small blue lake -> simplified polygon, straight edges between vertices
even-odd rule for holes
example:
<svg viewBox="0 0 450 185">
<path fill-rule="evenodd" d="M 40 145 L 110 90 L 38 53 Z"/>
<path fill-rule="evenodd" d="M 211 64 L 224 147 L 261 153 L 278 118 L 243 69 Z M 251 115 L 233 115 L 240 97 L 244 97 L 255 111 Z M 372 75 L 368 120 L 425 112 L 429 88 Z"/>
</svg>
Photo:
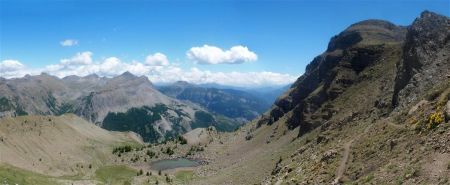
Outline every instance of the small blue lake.
<svg viewBox="0 0 450 185">
<path fill-rule="evenodd" d="M 201 164 L 197 161 L 184 158 L 179 158 L 175 159 L 166 159 L 153 162 L 150 165 L 151 169 L 161 171 L 165 170 L 178 168 L 185 167 L 195 167 L 200 165 Z"/>
</svg>

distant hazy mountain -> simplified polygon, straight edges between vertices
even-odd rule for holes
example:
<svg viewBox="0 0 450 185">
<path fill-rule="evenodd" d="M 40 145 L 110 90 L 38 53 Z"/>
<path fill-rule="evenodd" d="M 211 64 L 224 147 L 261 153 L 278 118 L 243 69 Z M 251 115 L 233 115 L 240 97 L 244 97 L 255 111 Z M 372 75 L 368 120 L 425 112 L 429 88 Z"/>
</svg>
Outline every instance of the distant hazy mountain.
<svg viewBox="0 0 450 185">
<path fill-rule="evenodd" d="M 246 91 L 249 93 L 253 94 L 259 98 L 263 99 L 264 100 L 270 104 L 273 104 L 278 97 L 280 96 L 290 88 L 292 84 L 287 84 L 289 85 L 272 87 L 259 88 L 247 89 Z"/>
<path fill-rule="evenodd" d="M 227 89 L 232 89 L 246 92 L 252 94 L 265 101 L 269 104 L 273 104 L 276 99 L 285 92 L 292 86 L 292 84 L 282 85 L 273 86 L 255 87 L 242 87 L 232 86 L 222 85 L 214 83 L 210 83 L 206 84 L 199 84 L 198 86 L 206 88 Z"/>
<path fill-rule="evenodd" d="M 170 85 L 159 87 L 159 90 L 163 93 L 169 96 L 182 100 L 186 100 L 200 105 L 210 111 L 219 114 L 232 118 L 251 120 L 267 110 L 270 106 L 270 103 L 262 98 L 251 93 L 234 89 L 222 89 L 210 87 L 204 87 L 188 83 L 183 81 L 180 81 Z"/>
<path fill-rule="evenodd" d="M 62 79 L 45 74 L 13 79 L 0 79 L 0 117 L 32 114 L 37 115 L 58 115 L 66 113 L 74 113 L 106 129 L 121 131 L 133 131 L 141 135 L 145 141 L 155 142 L 164 138 L 181 134 L 194 128 L 201 127 L 215 126 L 218 130 L 229 131 L 239 126 L 237 122 L 221 117 L 219 118 L 198 106 L 184 103 L 160 93 L 146 77 L 137 77 L 128 72 L 113 78 L 107 78 L 90 75 L 85 77 L 69 76 Z"/>
</svg>

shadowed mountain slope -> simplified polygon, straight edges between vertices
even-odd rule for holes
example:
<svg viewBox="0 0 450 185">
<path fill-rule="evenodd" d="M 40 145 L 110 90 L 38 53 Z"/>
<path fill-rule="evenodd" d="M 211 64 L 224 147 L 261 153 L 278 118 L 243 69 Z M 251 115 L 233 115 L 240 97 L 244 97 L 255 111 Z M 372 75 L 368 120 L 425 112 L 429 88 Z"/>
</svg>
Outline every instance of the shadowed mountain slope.
<svg viewBox="0 0 450 185">
<path fill-rule="evenodd" d="M 406 28 L 400 27 L 384 21 L 376 20 L 367 20 L 352 25 L 338 35 L 332 38 L 326 52 L 318 56 L 306 67 L 306 72 L 292 86 L 290 90 L 276 101 L 270 112 L 262 118 L 259 124 L 270 124 L 276 121 L 281 117 L 290 112 L 289 119 L 287 123 L 291 129 L 300 126 L 300 132 L 304 133 L 313 128 L 317 127 L 320 122 L 329 118 L 335 110 L 329 105 L 328 107 L 324 106 L 325 103 L 336 98 L 350 87 L 354 85 L 374 78 L 371 74 L 370 67 L 384 65 L 381 63 L 400 60 L 402 43 L 405 37 L 406 32 Z M 385 102 L 381 102 L 385 108 L 389 108 L 390 101 Z M 391 79 L 384 79 L 385 82 Z M 390 74 L 386 72 L 386 77 Z M 383 83 L 386 86 L 390 84 Z M 385 87 L 387 89 L 391 87 Z"/>
<path fill-rule="evenodd" d="M 180 81 L 171 85 L 160 87 L 159 90 L 163 93 L 171 97 L 196 103 L 210 111 L 216 113 L 232 118 L 238 119 L 251 120 L 267 110 L 270 105 L 264 100 L 254 96 L 254 95 L 243 91 L 231 89 L 226 89 L 208 88 L 195 85 Z"/>
</svg>

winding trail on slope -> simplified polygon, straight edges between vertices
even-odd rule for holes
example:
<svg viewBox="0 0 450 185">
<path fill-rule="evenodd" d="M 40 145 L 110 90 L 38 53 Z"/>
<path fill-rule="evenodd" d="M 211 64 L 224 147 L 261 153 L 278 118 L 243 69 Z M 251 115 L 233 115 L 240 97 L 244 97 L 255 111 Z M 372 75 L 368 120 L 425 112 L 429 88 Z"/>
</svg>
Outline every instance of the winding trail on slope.
<svg viewBox="0 0 450 185">
<path fill-rule="evenodd" d="M 337 169 L 336 173 L 336 177 L 332 184 L 340 184 L 342 178 L 344 174 L 347 167 L 347 165 L 350 153 L 351 146 L 352 146 L 354 141 L 357 139 L 358 139 L 369 131 L 373 124 L 367 126 L 363 132 L 354 137 L 349 141 L 343 145 L 344 150 L 342 158 L 339 166 Z"/>
<path fill-rule="evenodd" d="M 371 125 L 367 126 L 364 131 L 363 133 L 359 134 L 349 141 L 343 145 L 344 150 L 342 158 L 339 166 L 337 169 L 336 173 L 336 177 L 332 184 L 340 184 L 342 178 L 344 174 L 347 167 L 347 164 L 350 153 L 351 146 L 352 146 L 354 141 L 357 139 L 358 139 L 363 135 L 367 133 L 373 125 L 372 123 Z M 384 120 L 383 118 L 383 123 L 384 123 L 398 129 L 405 129 L 405 127 L 401 125 L 396 124 L 390 121 L 389 118 L 385 118 Z"/>
<path fill-rule="evenodd" d="M 344 149 L 343 157 L 342 158 L 339 166 L 336 173 L 336 177 L 333 184 L 338 184 L 340 181 L 344 173 L 347 166 L 346 165 L 347 161 L 348 163 L 348 159 L 350 151 L 351 146 L 355 139 L 353 139 L 346 143 L 345 143 L 343 147 Z"/>
</svg>

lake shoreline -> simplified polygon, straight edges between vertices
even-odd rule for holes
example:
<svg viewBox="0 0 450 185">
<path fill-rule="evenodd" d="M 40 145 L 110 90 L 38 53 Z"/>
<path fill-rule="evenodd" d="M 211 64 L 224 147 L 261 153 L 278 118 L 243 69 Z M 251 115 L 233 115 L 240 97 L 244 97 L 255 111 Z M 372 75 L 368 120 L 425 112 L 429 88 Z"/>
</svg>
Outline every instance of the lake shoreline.
<svg viewBox="0 0 450 185">
<path fill-rule="evenodd" d="M 191 169 L 195 168 L 199 166 L 208 164 L 208 162 L 204 160 L 180 157 L 179 158 L 165 159 L 154 161 L 150 163 L 150 169 L 157 171 L 167 171 L 182 168 L 187 168 Z"/>
</svg>

